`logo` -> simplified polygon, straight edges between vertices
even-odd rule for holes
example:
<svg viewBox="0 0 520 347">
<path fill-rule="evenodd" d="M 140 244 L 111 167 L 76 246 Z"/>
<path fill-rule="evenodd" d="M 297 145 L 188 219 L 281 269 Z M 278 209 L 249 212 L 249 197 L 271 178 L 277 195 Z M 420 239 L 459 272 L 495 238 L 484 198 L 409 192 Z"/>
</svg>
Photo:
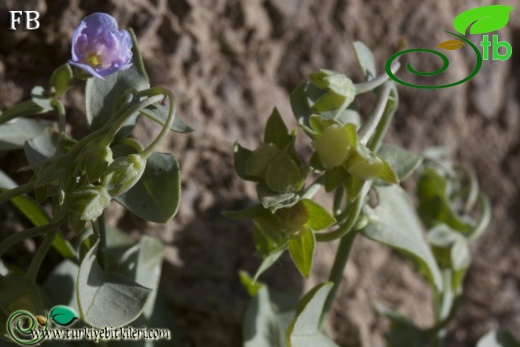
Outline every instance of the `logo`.
<svg viewBox="0 0 520 347">
<path fill-rule="evenodd" d="M 131 326 L 119 327 L 108 327 L 98 328 L 85 326 L 77 328 L 68 328 L 74 323 L 79 320 L 78 314 L 71 308 L 67 306 L 54 306 L 46 316 L 35 316 L 31 313 L 25 310 L 18 310 L 11 314 L 6 322 L 7 337 L 20 346 L 30 346 L 38 344 L 45 340 L 77 341 L 82 340 L 94 341 L 96 344 L 100 341 L 124 341 L 147 340 L 154 341 L 171 339 L 171 333 L 169 329 L 159 329 L 143 327 L 141 328 L 135 328 Z"/>
<path fill-rule="evenodd" d="M 47 315 L 47 317 L 41 316 L 35 316 L 31 313 L 25 310 L 19 310 L 10 315 L 6 325 L 8 337 L 9 337 L 15 342 L 22 346 L 33 345 L 40 343 L 45 338 L 45 334 L 41 333 L 34 333 L 38 331 L 47 331 L 50 327 L 52 322 L 61 327 L 69 326 L 78 319 L 78 315 L 72 308 L 65 306 L 55 306 Z"/>
<path fill-rule="evenodd" d="M 387 61 L 385 67 L 388 76 L 397 83 L 410 87 L 425 89 L 436 89 L 452 87 L 466 82 L 475 76 L 479 71 L 482 65 L 483 60 L 489 60 L 490 56 L 494 60 L 504 61 L 510 58 L 512 54 L 512 47 L 508 41 L 500 41 L 497 34 L 492 35 L 490 40 L 489 33 L 496 31 L 506 26 L 509 21 L 509 14 L 514 8 L 509 6 L 501 5 L 488 5 L 471 9 L 460 13 L 453 21 L 453 26 L 456 32 L 444 31 L 454 38 L 437 44 L 437 48 L 450 51 L 457 50 L 466 46 L 470 47 L 476 58 L 475 66 L 468 76 L 458 81 L 449 84 L 428 86 L 428 85 L 414 84 L 401 80 L 392 72 L 391 68 L 393 61 L 405 54 L 420 52 L 430 54 L 434 54 L 442 60 L 442 65 L 438 70 L 424 72 L 414 69 L 409 61 L 406 68 L 409 72 L 415 75 L 428 77 L 441 74 L 447 70 L 449 66 L 449 58 L 444 54 L 435 50 L 423 48 L 410 49 L 401 51 L 391 56 Z M 480 44 L 482 51 L 466 37 L 468 29 L 470 35 L 483 35 Z"/>
</svg>

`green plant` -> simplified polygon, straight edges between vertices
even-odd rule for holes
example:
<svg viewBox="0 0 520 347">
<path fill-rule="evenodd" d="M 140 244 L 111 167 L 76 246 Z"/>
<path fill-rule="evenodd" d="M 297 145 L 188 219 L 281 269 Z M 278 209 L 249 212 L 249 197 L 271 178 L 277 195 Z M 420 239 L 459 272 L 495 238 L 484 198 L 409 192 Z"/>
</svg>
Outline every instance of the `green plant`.
<svg viewBox="0 0 520 347">
<path fill-rule="evenodd" d="M 431 286 L 434 296 L 435 324 L 427 329 L 421 329 L 401 315 L 380 305 L 376 308 L 393 322 L 388 336 L 388 346 L 437 346 L 441 344 L 445 328 L 454 316 L 462 289 L 462 283 L 470 262 L 469 244 L 485 230 L 490 218 L 490 207 L 487 197 L 480 192 L 475 174 L 468 168 L 453 164 L 433 150 L 418 155 L 397 146 L 382 143 L 398 104 L 398 94 L 394 84 L 385 74 L 377 77 L 373 55 L 363 43 L 356 42 L 353 47 L 366 82 L 355 84 L 340 72 L 320 70 L 310 75 L 310 81 L 298 86 L 291 94 L 291 105 L 299 126 L 310 140 L 313 151 L 307 161 L 302 160 L 295 147 L 296 139 L 299 135 L 296 130 L 289 131 L 275 108 L 266 124 L 263 143 L 255 150 L 245 149 L 237 143 L 234 148 L 235 171 L 242 179 L 256 183 L 259 204 L 245 210 L 224 212 L 229 219 L 251 219 L 255 225 L 254 236 L 257 254 L 264 259 L 253 278 L 244 272 L 240 273 L 241 280 L 252 297 L 244 319 L 244 345 L 248 347 L 273 346 L 336 346 L 323 329 L 323 324 L 334 300 L 355 238 L 361 236 L 388 246 L 409 258 Z M 330 270 L 329 281 L 316 286 L 297 303 L 296 298 L 277 293 L 258 281 L 259 276 L 268 269 L 287 251 L 301 274 L 307 278 L 311 271 L 317 242 L 327 242 L 340 239 L 335 260 Z M 416 210 L 405 190 L 398 185 L 416 170 L 420 172 L 417 193 L 419 205 Z M 362 116 L 358 102 L 359 94 L 371 92 L 378 98 L 368 116 Z M 333 206 L 331 212 L 312 200 L 315 194 L 321 188 L 332 195 Z M 478 202 L 480 213 L 479 219 L 472 218 Z M 394 73 L 400 67 L 397 62 L 391 68 Z"/>
<path fill-rule="evenodd" d="M 175 101 L 172 93 L 164 87 L 151 87 L 132 31 L 118 30 L 115 20 L 106 14 L 93 14 L 85 19 L 75 32 L 72 50 L 74 59 L 71 63 L 82 69 L 72 70 L 69 64 L 60 65 L 52 75 L 48 87 L 33 87 L 30 99 L 0 113 L 0 151 L 23 149 L 29 165 L 20 169 L 33 173 L 28 182 L 19 186 L 4 173 L 0 171 L 0 203 L 11 201 L 34 226 L 11 235 L 0 242 L 0 255 L 4 256 L 15 245 L 29 238 L 43 238 L 26 271 L 0 260 L 0 334 L 3 338 L 8 330 L 15 327 L 21 332 L 19 323 L 5 324 L 9 316 L 21 310 L 29 313 L 20 319 L 31 322 L 38 314 L 38 323 L 48 329 L 47 309 L 58 304 L 68 306 L 80 312 L 77 316 L 58 305 L 49 316 L 56 323 L 70 322 L 79 317 L 83 324 L 93 327 L 119 327 L 131 324 L 171 324 L 169 316 L 158 320 L 157 290 L 163 256 L 163 244 L 157 239 L 145 235 L 136 243 L 120 231 L 105 225 L 104 211 L 113 200 L 137 216 L 156 223 L 167 223 L 177 212 L 180 201 L 180 167 L 172 154 L 155 151 L 169 132 L 188 133 L 193 130 L 175 114 Z M 66 110 L 61 100 L 72 84 L 86 80 L 85 95 L 86 117 L 91 133 L 78 140 L 71 138 L 65 130 Z M 130 136 L 139 116 L 145 117 L 161 125 L 162 129 L 153 141 L 146 147 Z M 51 247 L 55 249 L 65 260 L 55 268 L 42 284 L 37 281 L 38 273 Z M 57 115 L 58 121 L 44 121 L 27 117 L 48 113 Z M 29 344 L 38 342 L 27 332 L 20 334 L 20 343 Z M 57 317 L 67 312 L 67 319 Z"/>
</svg>

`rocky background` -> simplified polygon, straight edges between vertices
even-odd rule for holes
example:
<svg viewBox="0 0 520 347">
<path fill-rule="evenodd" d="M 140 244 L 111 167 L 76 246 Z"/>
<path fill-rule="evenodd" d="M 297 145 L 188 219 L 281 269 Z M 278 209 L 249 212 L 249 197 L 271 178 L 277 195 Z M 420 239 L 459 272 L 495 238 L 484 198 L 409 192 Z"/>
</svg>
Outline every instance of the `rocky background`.
<svg viewBox="0 0 520 347">
<path fill-rule="evenodd" d="M 134 27 L 152 83 L 165 85 L 174 91 L 180 104 L 180 112 L 196 130 L 192 135 L 173 135 L 168 147 L 181 162 L 183 186 L 182 208 L 176 218 L 167 225 L 146 224 L 115 206 L 110 209 L 110 223 L 136 236 L 146 233 L 159 237 L 167 244 L 167 259 L 164 266 L 162 285 L 176 318 L 183 346 L 241 346 L 241 321 L 248 297 L 238 281 L 237 273 L 241 268 L 253 272 L 260 262 L 253 255 L 252 224 L 231 222 L 221 216 L 220 211 L 246 207 L 254 200 L 253 187 L 245 184 L 233 173 L 232 146 L 235 139 L 250 148 L 259 144 L 264 123 L 273 107 L 277 105 L 287 123 L 294 125 L 287 94 L 312 72 L 321 67 L 337 70 L 361 81 L 351 47 L 352 41 L 361 40 L 373 49 L 381 70 L 386 59 L 398 50 L 398 44 L 403 37 L 410 47 L 432 47 L 449 38 L 442 30 L 450 30 L 453 19 L 460 11 L 492 1 L 404 0 L 100 0 L 1 0 L 0 7 L 0 109 L 7 108 L 27 97 L 33 84 L 45 85 L 53 69 L 69 59 L 72 30 L 85 15 L 99 10 L 115 16 L 121 27 Z M 435 91 L 399 87 L 401 102 L 387 140 L 419 152 L 430 146 L 445 146 L 460 160 L 476 167 L 482 188 L 493 202 L 493 220 L 488 230 L 472 250 L 474 260 L 465 284 L 465 294 L 455 320 L 449 327 L 448 347 L 473 346 L 481 335 L 500 326 L 520 335 L 520 143 L 519 139 L 520 13 L 515 10 L 508 26 L 499 32 L 501 40 L 508 40 L 513 47 L 513 57 L 505 62 L 487 61 L 476 77 L 468 83 L 447 90 Z M 387 322 L 373 311 L 373 302 L 380 302 L 408 314 L 422 326 L 431 323 L 430 291 L 404 259 L 385 248 L 366 240 L 357 239 L 330 322 L 330 333 L 341 346 L 382 346 Z M 268 282 L 278 289 L 301 293 L 327 277 L 336 245 L 320 245 L 312 279 L 304 284 L 290 262 L 282 261 L 266 277 Z M 39 10 L 41 17 L 41 29 L 33 31 L 7 31 L 7 10 Z M 73 134 L 80 136 L 85 133 L 82 93 L 80 87 L 69 94 L 66 103 Z M 21 183 L 25 178 L 15 170 L 24 163 L 19 153 L 2 153 L 0 157 L 0 167 Z M 450 59 L 450 79 L 464 77 L 473 66 L 470 58 L 461 53 Z M 0 227 L 6 231 L 19 228 L 19 216 L 6 205 L 0 208 Z M 138 137 L 147 140 L 158 128 L 145 121 L 139 128 Z M 515 5 L 512 0 L 503 0 L 502 4 Z"/>
</svg>

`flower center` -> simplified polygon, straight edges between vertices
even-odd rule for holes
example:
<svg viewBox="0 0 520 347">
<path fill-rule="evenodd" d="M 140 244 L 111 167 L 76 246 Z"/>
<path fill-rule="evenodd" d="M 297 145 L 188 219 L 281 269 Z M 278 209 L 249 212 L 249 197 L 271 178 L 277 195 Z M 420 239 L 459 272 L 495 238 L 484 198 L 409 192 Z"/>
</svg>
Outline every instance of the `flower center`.
<svg viewBox="0 0 520 347">
<path fill-rule="evenodd" d="M 96 53 L 90 53 L 87 58 L 88 64 L 92 66 L 93 67 L 97 67 L 102 64 L 101 63 L 100 59 L 100 55 Z"/>
</svg>

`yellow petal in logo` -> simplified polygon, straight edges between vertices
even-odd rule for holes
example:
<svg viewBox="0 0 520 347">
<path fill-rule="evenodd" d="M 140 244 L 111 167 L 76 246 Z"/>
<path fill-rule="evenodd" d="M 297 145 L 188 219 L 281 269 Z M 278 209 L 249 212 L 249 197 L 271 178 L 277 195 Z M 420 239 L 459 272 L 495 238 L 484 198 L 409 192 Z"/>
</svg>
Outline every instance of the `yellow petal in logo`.
<svg viewBox="0 0 520 347">
<path fill-rule="evenodd" d="M 463 41 L 454 39 L 455 40 L 449 40 L 442 42 L 437 45 L 437 48 L 440 48 L 446 50 L 457 50 L 463 47 L 465 44 Z"/>
</svg>

